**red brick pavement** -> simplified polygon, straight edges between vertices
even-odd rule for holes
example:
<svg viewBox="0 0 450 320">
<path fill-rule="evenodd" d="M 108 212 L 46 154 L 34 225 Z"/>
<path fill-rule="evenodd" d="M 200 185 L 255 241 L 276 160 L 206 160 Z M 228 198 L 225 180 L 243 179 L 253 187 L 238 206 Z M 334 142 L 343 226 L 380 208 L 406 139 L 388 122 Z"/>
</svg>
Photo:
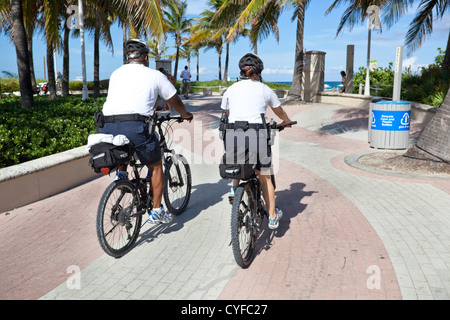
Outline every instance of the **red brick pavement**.
<svg viewBox="0 0 450 320">
<path fill-rule="evenodd" d="M 280 159 L 281 169 L 277 176 L 277 202 L 282 203 L 285 216 L 276 232 L 265 230 L 260 241 L 255 259 L 248 270 L 237 269 L 218 299 L 401 299 L 399 287 L 388 255 L 381 241 L 361 212 L 333 186 L 310 171 L 285 159 Z M 0 214 L 0 299 L 37 299 L 68 279 L 67 266 L 76 265 L 84 268 L 102 254 L 95 235 L 95 214 L 98 201 L 110 178 L 106 177 L 92 181 L 77 188 L 12 211 L 10 215 Z M 344 153 L 331 161 L 337 169 L 370 176 L 380 176 L 348 167 L 343 161 L 346 155 L 367 149 L 367 143 L 314 132 L 298 127 L 281 132 L 282 138 L 306 142 L 314 142 L 320 147 L 340 151 Z M 217 103 L 200 102 L 201 109 L 196 113 L 196 119 L 210 120 L 220 116 Z M 373 265 L 379 266 L 383 273 L 380 289 L 368 289 L 367 282 L 370 276 L 367 269 Z M 300 105 L 286 108 L 291 116 L 318 105 Z M 450 184 L 437 181 L 432 183 L 448 192 Z M 385 179 L 401 179 L 393 177 L 381 176 Z M 192 127 L 184 126 L 191 131 Z"/>
</svg>

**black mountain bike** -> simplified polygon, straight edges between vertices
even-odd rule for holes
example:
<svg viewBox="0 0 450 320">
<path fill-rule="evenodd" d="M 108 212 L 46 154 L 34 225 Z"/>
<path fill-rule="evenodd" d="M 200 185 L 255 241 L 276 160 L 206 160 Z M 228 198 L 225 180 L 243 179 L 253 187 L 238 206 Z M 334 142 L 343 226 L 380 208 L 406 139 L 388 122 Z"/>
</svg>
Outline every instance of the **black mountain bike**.
<svg viewBox="0 0 450 320">
<path fill-rule="evenodd" d="M 248 180 L 240 184 L 236 190 L 232 205 L 231 224 L 231 243 L 234 257 L 237 264 L 242 268 L 248 268 L 252 261 L 256 242 L 261 233 L 263 222 L 266 216 L 268 220 L 268 215 L 262 195 L 261 186 L 256 171 L 253 176 Z M 281 131 L 287 126 L 279 126 L 273 121 L 268 125 L 269 131 L 269 135 L 273 140 L 275 130 Z M 273 174 L 271 176 L 272 182 L 275 188 L 275 178 Z M 294 121 L 289 126 L 298 123 Z"/>
<path fill-rule="evenodd" d="M 151 181 L 147 179 L 147 170 L 141 175 L 142 169 L 147 167 L 139 163 L 133 151 L 129 164 L 133 168 L 129 180 L 120 180 L 112 182 L 103 193 L 98 207 L 96 224 L 98 240 L 103 250 L 112 257 L 119 258 L 129 252 L 137 240 L 142 225 L 142 216 L 153 208 L 153 199 Z M 165 180 L 163 196 L 166 207 L 173 215 L 178 215 L 184 212 L 189 203 L 192 185 L 192 180 L 190 167 L 186 159 L 180 154 L 176 154 L 167 144 L 166 137 L 171 129 L 171 122 L 175 121 L 180 123 L 187 119 L 179 117 L 173 117 L 167 114 L 158 116 L 155 120 L 155 126 L 158 131 L 163 153 L 163 167 Z"/>
</svg>

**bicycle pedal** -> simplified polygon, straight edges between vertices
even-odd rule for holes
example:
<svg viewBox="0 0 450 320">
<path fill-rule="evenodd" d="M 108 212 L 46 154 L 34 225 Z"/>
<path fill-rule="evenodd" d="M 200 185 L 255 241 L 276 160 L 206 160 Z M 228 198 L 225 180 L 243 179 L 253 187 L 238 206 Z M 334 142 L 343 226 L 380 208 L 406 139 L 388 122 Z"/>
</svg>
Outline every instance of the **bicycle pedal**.
<svg viewBox="0 0 450 320">
<path fill-rule="evenodd" d="M 229 197 L 228 199 L 230 204 L 232 205 L 234 201 L 234 197 Z"/>
</svg>

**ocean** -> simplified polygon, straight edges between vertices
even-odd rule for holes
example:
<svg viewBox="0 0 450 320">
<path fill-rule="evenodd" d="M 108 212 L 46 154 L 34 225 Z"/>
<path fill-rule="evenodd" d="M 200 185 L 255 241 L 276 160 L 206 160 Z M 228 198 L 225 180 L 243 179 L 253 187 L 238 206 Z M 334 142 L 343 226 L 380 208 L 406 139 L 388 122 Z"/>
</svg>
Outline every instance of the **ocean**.
<svg viewBox="0 0 450 320">
<path fill-rule="evenodd" d="M 335 88 L 342 87 L 342 85 L 341 81 L 325 81 L 325 91 L 332 91 L 334 87 Z M 292 82 L 280 82 L 276 81 L 276 83 L 291 85 L 292 85 Z"/>
</svg>

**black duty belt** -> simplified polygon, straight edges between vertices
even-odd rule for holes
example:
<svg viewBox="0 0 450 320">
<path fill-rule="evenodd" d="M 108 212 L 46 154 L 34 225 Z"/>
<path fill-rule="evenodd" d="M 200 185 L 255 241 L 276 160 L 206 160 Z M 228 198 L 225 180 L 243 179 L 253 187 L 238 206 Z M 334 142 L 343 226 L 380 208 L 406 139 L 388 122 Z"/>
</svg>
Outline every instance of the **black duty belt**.
<svg viewBox="0 0 450 320">
<path fill-rule="evenodd" d="M 148 120 L 149 117 L 138 114 L 124 114 L 122 115 L 118 115 L 104 116 L 105 123 L 123 122 L 130 121 L 140 121 L 144 122 Z"/>
<path fill-rule="evenodd" d="M 248 124 L 244 125 L 238 124 L 238 125 L 234 123 L 229 123 L 231 124 L 227 124 L 227 129 L 233 129 L 237 130 L 240 129 L 244 130 L 251 129 L 265 129 L 265 128 L 264 124 Z"/>
</svg>

